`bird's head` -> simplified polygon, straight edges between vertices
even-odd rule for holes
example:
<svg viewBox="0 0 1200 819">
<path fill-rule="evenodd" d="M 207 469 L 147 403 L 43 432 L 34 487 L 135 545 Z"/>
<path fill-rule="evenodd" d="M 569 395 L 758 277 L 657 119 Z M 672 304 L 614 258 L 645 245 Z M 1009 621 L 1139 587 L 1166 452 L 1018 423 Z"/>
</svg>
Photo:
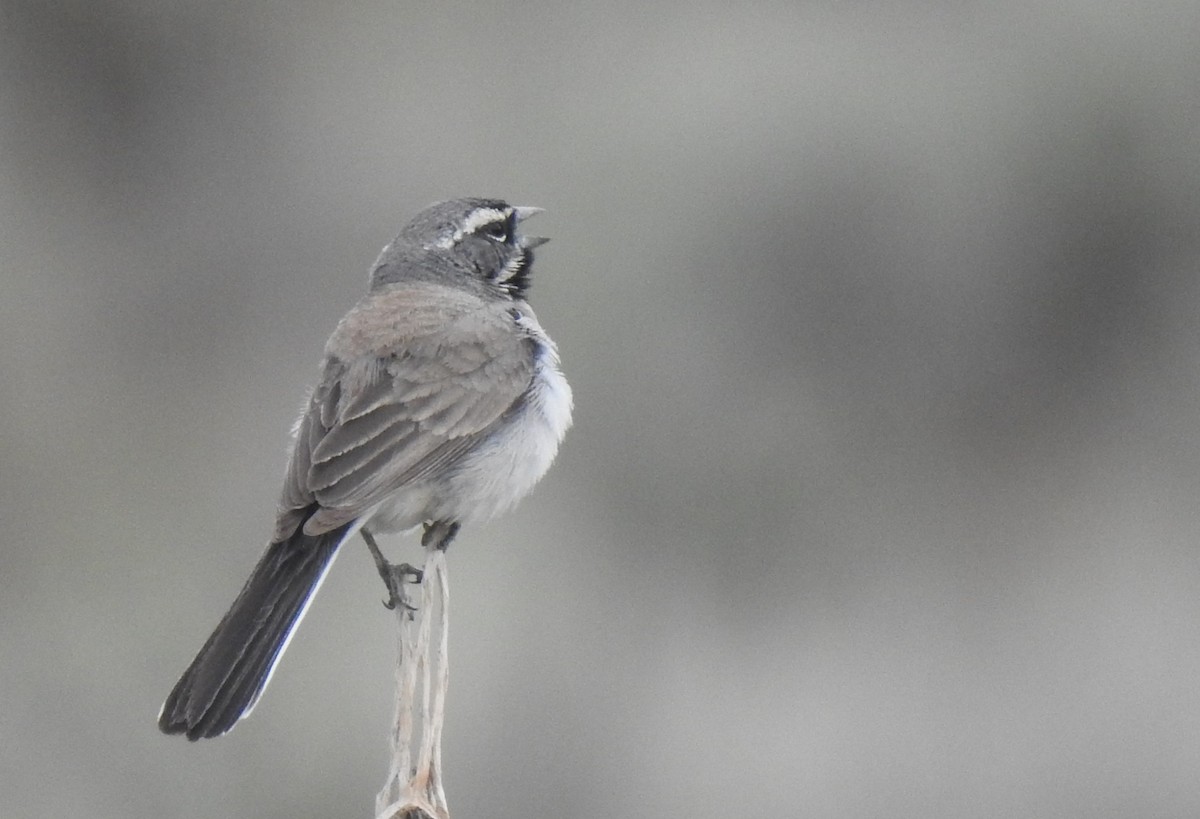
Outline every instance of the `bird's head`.
<svg viewBox="0 0 1200 819">
<path fill-rule="evenodd" d="M 462 278 L 514 299 L 523 298 L 528 288 L 534 249 L 549 239 L 522 235 L 519 228 L 524 220 L 540 212 L 541 208 L 512 206 L 498 199 L 465 198 L 436 203 L 416 215 L 384 250 L 372 271 L 372 289 L 398 281 L 432 278 Z"/>
</svg>

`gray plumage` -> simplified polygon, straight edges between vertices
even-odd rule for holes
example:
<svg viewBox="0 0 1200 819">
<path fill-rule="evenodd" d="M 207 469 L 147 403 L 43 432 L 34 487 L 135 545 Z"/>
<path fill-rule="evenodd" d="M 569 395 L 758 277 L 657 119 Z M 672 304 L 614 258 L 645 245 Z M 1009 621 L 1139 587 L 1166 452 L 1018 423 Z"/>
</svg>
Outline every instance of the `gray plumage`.
<svg viewBox="0 0 1200 819">
<path fill-rule="evenodd" d="M 571 392 L 558 367 L 557 352 L 525 300 L 534 248 L 546 240 L 518 235 L 518 223 L 538 209 L 512 207 L 499 200 L 465 199 L 436 204 L 415 217 L 383 251 L 372 269 L 369 293 L 341 320 L 326 346 L 320 378 L 298 423 L 272 539 L 242 592 L 163 705 L 159 728 L 195 739 L 223 734 L 252 709 L 341 543 L 365 526 L 373 532 L 405 530 L 424 523 L 458 524 L 480 522 L 509 507 L 527 493 L 548 468 L 571 421 Z"/>
</svg>

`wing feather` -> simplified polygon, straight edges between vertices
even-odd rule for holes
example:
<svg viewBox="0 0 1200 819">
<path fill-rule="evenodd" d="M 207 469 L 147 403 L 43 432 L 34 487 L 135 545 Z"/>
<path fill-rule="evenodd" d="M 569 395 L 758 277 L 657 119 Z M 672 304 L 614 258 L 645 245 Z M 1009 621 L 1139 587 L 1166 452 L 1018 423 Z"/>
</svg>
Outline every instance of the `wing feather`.
<svg viewBox="0 0 1200 819">
<path fill-rule="evenodd" d="M 533 374 L 535 342 L 515 329 L 513 316 L 504 304 L 489 302 L 459 289 L 414 282 L 371 294 L 344 318 L 328 344 L 322 378 L 297 426 L 295 448 L 287 471 L 275 537 L 288 536 L 303 522 L 306 533 L 316 535 L 354 519 L 403 486 L 421 482 L 457 460 L 515 405 L 527 390 Z"/>
</svg>

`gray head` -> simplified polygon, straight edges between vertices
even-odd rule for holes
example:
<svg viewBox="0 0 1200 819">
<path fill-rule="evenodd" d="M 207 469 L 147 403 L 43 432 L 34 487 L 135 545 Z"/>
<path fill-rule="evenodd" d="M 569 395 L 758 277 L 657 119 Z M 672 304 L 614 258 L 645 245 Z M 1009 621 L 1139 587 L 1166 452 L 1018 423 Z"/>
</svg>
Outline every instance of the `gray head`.
<svg viewBox="0 0 1200 819">
<path fill-rule="evenodd" d="M 481 289 L 512 298 L 523 298 L 528 288 L 534 248 L 548 241 L 544 238 L 522 236 L 517 229 L 521 221 L 539 212 L 541 208 L 512 206 L 498 199 L 465 198 L 437 203 L 420 212 L 383 251 L 372 270 L 371 290 L 396 282 L 418 280 L 453 280 L 472 289 Z"/>
</svg>

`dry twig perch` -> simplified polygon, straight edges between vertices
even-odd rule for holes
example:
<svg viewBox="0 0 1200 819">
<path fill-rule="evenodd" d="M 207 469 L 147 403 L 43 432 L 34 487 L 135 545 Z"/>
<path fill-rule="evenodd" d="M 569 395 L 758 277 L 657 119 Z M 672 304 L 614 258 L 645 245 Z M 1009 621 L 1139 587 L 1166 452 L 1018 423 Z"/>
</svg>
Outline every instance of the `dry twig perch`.
<svg viewBox="0 0 1200 819">
<path fill-rule="evenodd" d="M 428 530 L 423 541 L 427 546 L 425 567 L 420 572 L 407 564 L 388 563 L 369 532 L 362 532 L 391 595 L 385 604 L 395 612 L 398 629 L 398 664 L 394 722 L 391 739 L 392 756 L 387 781 L 376 798 L 376 819 L 449 819 L 442 778 L 441 743 L 448 678 L 448 576 L 444 546 L 453 536 L 453 532 L 441 533 L 441 539 L 431 545 L 439 533 Z M 421 599 L 417 607 L 409 605 L 406 588 L 414 577 L 420 579 Z M 436 653 L 431 652 L 435 620 L 439 634 Z M 418 682 L 420 689 L 420 711 L 417 715 Z"/>
</svg>

